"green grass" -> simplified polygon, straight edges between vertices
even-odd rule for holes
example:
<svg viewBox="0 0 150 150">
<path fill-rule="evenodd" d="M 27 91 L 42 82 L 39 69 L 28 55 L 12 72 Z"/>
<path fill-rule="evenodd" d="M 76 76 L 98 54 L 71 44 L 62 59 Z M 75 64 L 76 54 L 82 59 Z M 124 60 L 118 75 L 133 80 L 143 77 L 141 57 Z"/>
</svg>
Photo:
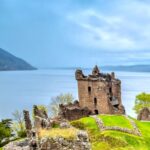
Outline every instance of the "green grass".
<svg viewBox="0 0 150 150">
<path fill-rule="evenodd" d="M 117 131 L 106 131 L 100 132 L 100 131 L 94 119 L 90 117 L 86 117 L 75 121 L 73 121 L 75 126 L 77 127 L 81 125 L 84 130 L 88 130 L 87 131 L 89 135 L 90 141 L 92 145 L 92 150 L 150 150 L 150 122 L 142 122 L 135 120 L 135 122 L 137 125 L 142 134 L 142 136 L 137 136 L 130 134 L 125 133 Z M 119 126 L 119 127 L 132 129 L 132 125 L 130 124 L 129 120 L 124 117 L 125 116 L 117 115 L 112 115 L 114 116 L 106 115 L 101 115 L 97 116 L 100 117 L 103 121 L 106 126 Z"/>
<path fill-rule="evenodd" d="M 75 139 L 78 131 L 76 128 L 71 128 L 63 129 L 57 128 L 53 128 L 49 130 L 47 130 L 41 129 L 38 134 L 39 139 L 40 138 L 47 137 L 54 138 L 58 137 L 62 137 L 66 139 Z"/>
<path fill-rule="evenodd" d="M 105 126 L 117 126 L 123 128 L 133 129 L 133 128 L 129 120 L 124 117 L 125 116 L 119 115 L 100 115 L 97 117 L 101 118 L 104 123 Z"/>
</svg>

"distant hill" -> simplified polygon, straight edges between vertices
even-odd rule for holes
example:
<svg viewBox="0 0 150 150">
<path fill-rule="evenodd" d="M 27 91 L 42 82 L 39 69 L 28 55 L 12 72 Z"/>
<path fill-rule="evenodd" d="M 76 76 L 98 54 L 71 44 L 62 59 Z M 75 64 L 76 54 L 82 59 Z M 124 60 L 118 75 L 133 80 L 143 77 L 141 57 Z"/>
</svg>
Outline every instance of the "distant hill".
<svg viewBox="0 0 150 150">
<path fill-rule="evenodd" d="M 32 66 L 28 63 L 22 59 L 15 56 L 6 51 L 1 48 L 0 49 L 0 71 L 4 71 L 15 70 L 35 70 L 36 68 Z"/>
<path fill-rule="evenodd" d="M 129 66 L 105 66 L 101 67 L 102 69 L 107 70 L 119 71 L 123 71 L 138 72 L 150 72 L 150 65 L 133 65 Z"/>
</svg>

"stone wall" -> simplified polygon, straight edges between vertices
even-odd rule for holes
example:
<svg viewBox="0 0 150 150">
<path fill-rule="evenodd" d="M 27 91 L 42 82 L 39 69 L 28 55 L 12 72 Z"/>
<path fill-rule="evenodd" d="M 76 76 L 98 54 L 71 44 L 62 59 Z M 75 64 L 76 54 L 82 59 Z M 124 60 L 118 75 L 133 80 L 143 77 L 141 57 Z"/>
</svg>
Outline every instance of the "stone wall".
<svg viewBox="0 0 150 150">
<path fill-rule="evenodd" d="M 116 126 L 105 126 L 103 122 L 100 118 L 96 116 L 92 116 L 95 120 L 100 130 L 100 131 L 111 130 L 119 131 L 127 133 L 132 134 L 139 136 L 141 136 L 141 133 L 137 127 L 134 121 L 127 116 L 124 117 L 127 119 L 128 119 L 133 127 L 133 129 L 123 128 Z"/>
<path fill-rule="evenodd" d="M 95 66 L 92 72 L 92 75 L 85 76 L 82 71 L 83 70 L 77 70 L 76 73 L 76 78 L 78 82 L 78 89 L 79 103 L 81 108 L 87 107 L 88 108 L 93 112 L 91 113 L 100 114 L 98 113 L 109 114 L 116 114 L 116 113 L 120 114 L 124 114 L 125 112 L 125 110 L 122 104 L 121 97 L 121 82 L 120 80 L 115 78 L 115 74 L 114 73 L 110 74 L 106 74 L 100 73 L 100 72 L 97 66 Z"/>
<path fill-rule="evenodd" d="M 81 108 L 79 105 L 79 103 L 80 102 L 76 101 L 72 104 L 72 103 L 65 105 L 61 104 L 60 107 L 60 111 L 59 116 L 63 119 L 71 120 L 75 120 L 79 119 L 83 117 L 87 117 L 87 116 L 91 115 L 92 112 L 86 107 L 85 108 Z"/>
</svg>

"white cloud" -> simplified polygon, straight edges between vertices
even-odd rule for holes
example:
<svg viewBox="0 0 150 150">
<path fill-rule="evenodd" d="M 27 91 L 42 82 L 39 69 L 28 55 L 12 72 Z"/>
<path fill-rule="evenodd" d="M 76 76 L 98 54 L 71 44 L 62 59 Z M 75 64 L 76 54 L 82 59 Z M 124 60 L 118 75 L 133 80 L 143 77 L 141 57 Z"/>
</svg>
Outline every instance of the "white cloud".
<svg viewBox="0 0 150 150">
<path fill-rule="evenodd" d="M 113 13 L 108 13 L 92 8 L 87 9 L 73 12 L 71 13 L 67 16 L 68 20 L 75 24 L 75 26 L 81 27 L 80 28 L 80 32 L 76 33 L 75 32 L 74 41 L 81 46 L 97 49 L 103 49 L 112 51 L 113 49 L 119 51 L 125 50 L 130 51 L 145 49 L 149 50 L 150 48 L 150 4 L 135 0 L 133 1 L 128 1 L 125 3 L 119 3 L 119 0 L 115 8 L 116 10 L 114 13 L 113 9 L 108 11 Z"/>
</svg>

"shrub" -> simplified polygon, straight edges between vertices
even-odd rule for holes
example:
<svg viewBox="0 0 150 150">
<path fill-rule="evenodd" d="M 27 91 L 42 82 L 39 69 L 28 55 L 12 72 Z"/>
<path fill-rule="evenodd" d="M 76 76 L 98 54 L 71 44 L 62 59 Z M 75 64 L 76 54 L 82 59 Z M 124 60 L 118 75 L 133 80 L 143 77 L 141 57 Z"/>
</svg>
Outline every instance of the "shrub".
<svg viewBox="0 0 150 150">
<path fill-rule="evenodd" d="M 83 130 L 85 130 L 85 126 L 84 123 L 83 123 L 79 121 L 72 121 L 71 124 L 73 127 Z"/>
<path fill-rule="evenodd" d="M 146 93 L 142 93 L 137 95 L 135 100 L 135 104 L 133 108 L 134 111 L 138 114 L 142 108 L 143 109 L 145 107 L 146 107 L 150 108 L 150 94 Z"/>
<path fill-rule="evenodd" d="M 17 132 L 18 137 L 23 138 L 25 138 L 27 135 L 26 130 L 21 130 Z"/>
</svg>

